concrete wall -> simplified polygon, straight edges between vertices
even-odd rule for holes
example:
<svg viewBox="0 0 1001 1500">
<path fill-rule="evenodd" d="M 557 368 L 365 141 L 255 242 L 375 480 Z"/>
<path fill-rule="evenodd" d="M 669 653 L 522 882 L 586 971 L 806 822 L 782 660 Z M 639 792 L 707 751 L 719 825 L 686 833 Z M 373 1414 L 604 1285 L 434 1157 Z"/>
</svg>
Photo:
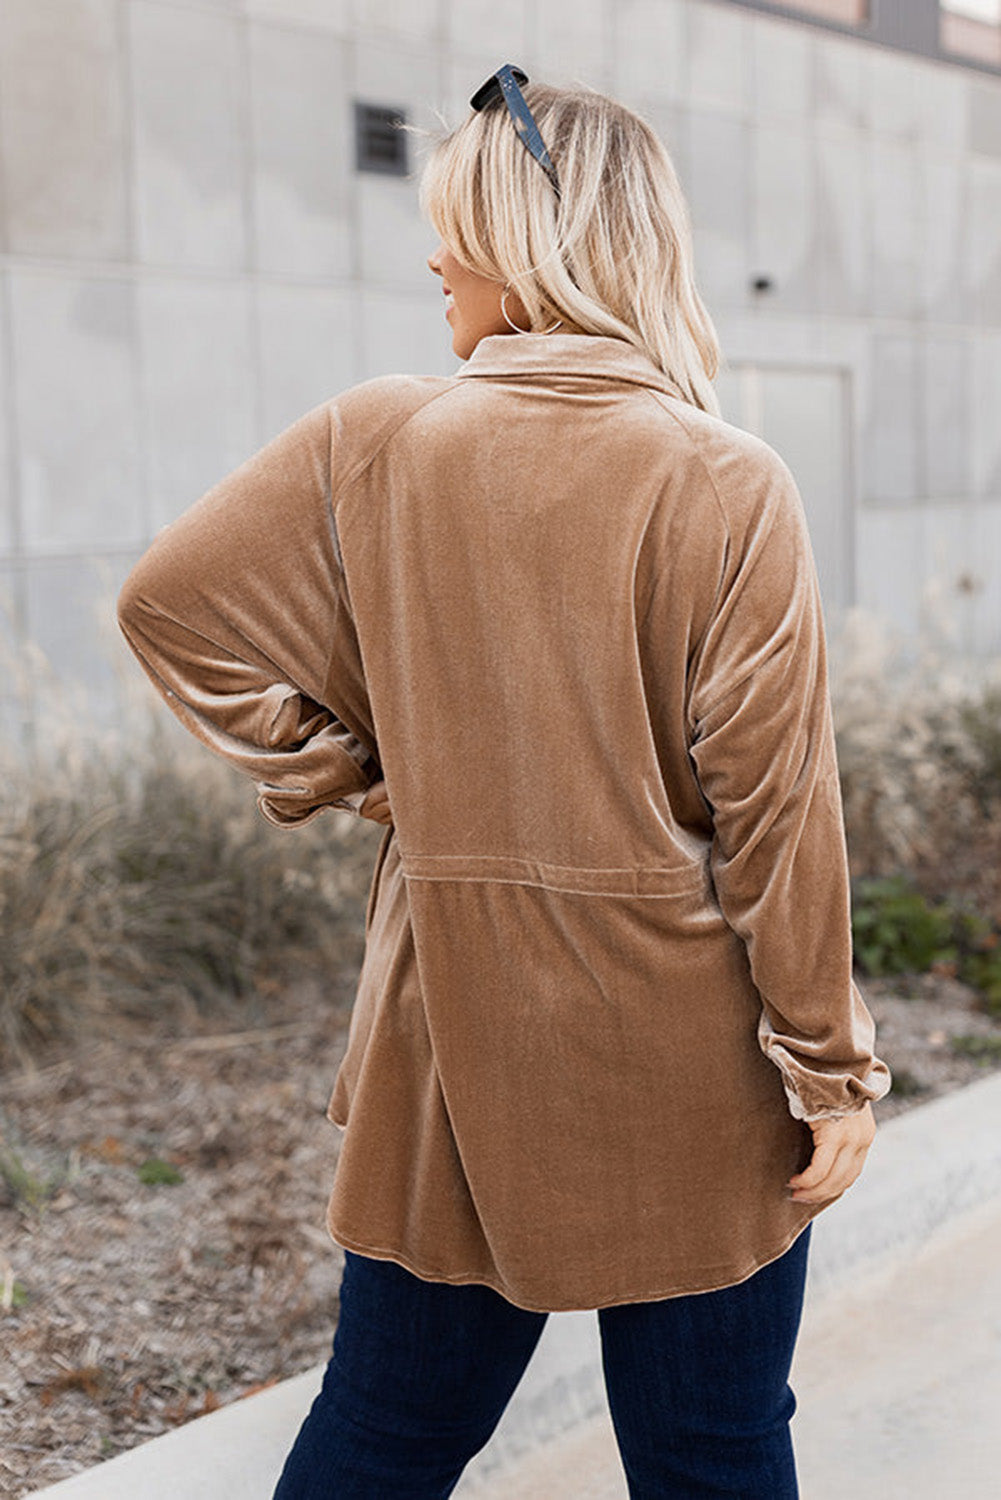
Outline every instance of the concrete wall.
<svg viewBox="0 0 1001 1500">
<path fill-rule="evenodd" d="M 924 583 L 941 577 L 965 645 L 1001 650 L 1001 78 L 712 0 L 297 0 L 0 0 L 0 593 L 9 604 L 6 635 L 38 641 L 64 680 L 108 689 L 111 597 L 117 582 L 154 531 L 296 416 L 347 385 L 383 371 L 456 369 L 437 284 L 424 263 L 437 238 L 416 210 L 416 180 L 354 171 L 353 99 L 405 107 L 412 122 L 434 129 L 434 107 L 457 122 L 474 87 L 504 60 L 557 83 L 581 79 L 645 112 L 670 146 L 692 204 L 699 280 L 732 367 L 719 382 L 728 414 L 738 421 L 735 378 L 745 366 L 842 372 L 850 386 L 851 521 L 857 563 L 848 595 L 914 630 Z M 758 273 L 773 278 L 770 292 L 751 289 Z"/>
</svg>

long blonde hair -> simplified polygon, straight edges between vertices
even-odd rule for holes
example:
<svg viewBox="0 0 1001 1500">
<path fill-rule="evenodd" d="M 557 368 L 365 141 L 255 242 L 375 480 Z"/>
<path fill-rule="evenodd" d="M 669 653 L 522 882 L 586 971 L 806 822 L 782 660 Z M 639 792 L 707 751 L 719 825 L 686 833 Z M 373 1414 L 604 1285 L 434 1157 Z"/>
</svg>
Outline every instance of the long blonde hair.
<svg viewBox="0 0 1001 1500">
<path fill-rule="evenodd" d="M 694 283 L 691 223 L 688 208 L 669 152 L 649 122 L 617 101 L 585 86 L 562 88 L 531 82 L 522 88 L 559 175 L 561 198 L 517 134 L 507 108 L 501 103 L 471 113 L 455 128 L 433 139 L 419 182 L 419 207 L 454 255 L 473 272 L 513 286 L 529 317 L 529 331 L 545 329 L 556 317 L 563 320 L 561 331 L 619 337 L 642 349 L 695 406 L 719 416 L 719 402 L 712 382 L 721 364 L 718 335 Z"/>
</svg>

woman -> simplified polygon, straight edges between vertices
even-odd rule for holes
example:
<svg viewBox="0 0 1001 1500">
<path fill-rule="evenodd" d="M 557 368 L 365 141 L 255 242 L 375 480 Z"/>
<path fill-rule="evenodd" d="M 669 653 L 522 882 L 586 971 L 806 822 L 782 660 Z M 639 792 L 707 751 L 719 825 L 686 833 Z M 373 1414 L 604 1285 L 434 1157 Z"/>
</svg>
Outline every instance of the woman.
<svg viewBox="0 0 1001 1500">
<path fill-rule="evenodd" d="M 344 1131 L 326 1221 L 346 1257 L 333 1359 L 277 1483 L 276 1500 L 447 1496 L 495 1427 L 553 1309 L 597 1308 L 608 1400 L 632 1496 L 797 1495 L 789 1421 L 797 1404 L 787 1381 L 801 1310 L 811 1220 L 856 1180 L 875 1132 L 871 1104 L 891 1086 L 869 1013 L 852 981 L 848 881 L 817 583 L 799 497 L 789 469 L 765 442 L 722 421 L 712 386 L 719 350 L 694 282 L 688 214 L 665 147 L 642 118 L 596 92 L 535 86 L 508 64 L 473 95 L 471 116 L 434 146 L 421 183 L 422 204 L 442 238 L 427 265 L 442 281 L 458 374 L 370 379 L 315 407 L 161 533 L 122 590 L 120 624 L 152 679 L 189 730 L 256 780 L 264 816 L 290 828 L 336 806 L 385 823 L 366 915 L 367 944 L 346 1048 L 327 1113 Z"/>
</svg>

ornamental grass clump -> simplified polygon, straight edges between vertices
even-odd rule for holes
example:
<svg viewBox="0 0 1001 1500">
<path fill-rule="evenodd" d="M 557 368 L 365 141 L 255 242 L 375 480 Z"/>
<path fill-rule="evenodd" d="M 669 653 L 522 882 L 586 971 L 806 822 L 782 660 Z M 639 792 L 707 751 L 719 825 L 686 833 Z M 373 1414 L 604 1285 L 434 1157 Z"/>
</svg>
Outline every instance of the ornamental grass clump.
<svg viewBox="0 0 1001 1500">
<path fill-rule="evenodd" d="M 252 784 L 190 739 L 126 663 L 114 730 L 90 728 L 86 706 L 51 678 L 39 653 L 29 650 L 7 667 L 7 678 L 24 682 L 23 734 L 9 730 L 0 751 L 0 1064 L 32 1057 L 44 1044 L 90 1033 L 166 1005 L 215 1011 L 252 1006 L 260 994 L 302 974 L 351 970 L 363 952 L 365 897 L 382 826 L 335 810 L 294 831 L 276 829 L 258 814 Z M 996 665 L 962 666 L 951 652 L 924 643 L 909 655 L 893 646 L 882 624 L 855 611 L 831 642 L 832 695 L 855 901 L 856 948 L 861 964 L 871 973 L 951 963 L 1001 1013 L 1001 676 Z"/>
<path fill-rule="evenodd" d="M 1001 924 L 1001 662 L 963 660 L 953 651 L 925 635 L 910 650 L 893 642 L 882 623 L 857 610 L 849 614 L 831 645 L 831 687 L 849 854 L 854 878 L 907 875 L 929 900 L 959 899 L 996 926 Z"/>
<path fill-rule="evenodd" d="M 29 1059 L 42 1044 L 114 1026 L 116 1019 L 169 1005 L 223 1010 L 252 1001 L 260 989 L 305 972 L 334 971 L 359 963 L 364 933 L 364 900 L 380 826 L 338 811 L 327 812 L 302 830 L 277 830 L 258 813 L 252 783 L 191 742 L 147 697 L 113 733 L 87 729 L 76 714 L 70 727 L 34 724 L 34 746 L 8 746 L 0 761 L 0 1065 Z"/>
</svg>

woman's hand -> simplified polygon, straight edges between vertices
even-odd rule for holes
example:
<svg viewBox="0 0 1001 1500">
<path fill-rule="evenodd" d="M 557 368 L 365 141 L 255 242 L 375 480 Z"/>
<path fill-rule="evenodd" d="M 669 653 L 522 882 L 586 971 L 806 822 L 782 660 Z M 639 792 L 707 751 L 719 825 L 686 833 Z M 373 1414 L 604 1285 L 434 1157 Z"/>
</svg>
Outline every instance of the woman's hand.
<svg viewBox="0 0 1001 1500">
<path fill-rule="evenodd" d="M 809 1166 L 789 1179 L 792 1200 L 802 1202 L 818 1202 L 839 1196 L 860 1174 L 876 1129 L 871 1103 L 867 1101 L 863 1108 L 840 1118 L 822 1119 L 808 1123 L 813 1134 L 814 1149 Z"/>
<path fill-rule="evenodd" d="M 359 808 L 360 815 L 383 824 L 392 824 L 392 818 L 385 781 L 381 779 L 372 784 L 368 791 Z"/>
</svg>

